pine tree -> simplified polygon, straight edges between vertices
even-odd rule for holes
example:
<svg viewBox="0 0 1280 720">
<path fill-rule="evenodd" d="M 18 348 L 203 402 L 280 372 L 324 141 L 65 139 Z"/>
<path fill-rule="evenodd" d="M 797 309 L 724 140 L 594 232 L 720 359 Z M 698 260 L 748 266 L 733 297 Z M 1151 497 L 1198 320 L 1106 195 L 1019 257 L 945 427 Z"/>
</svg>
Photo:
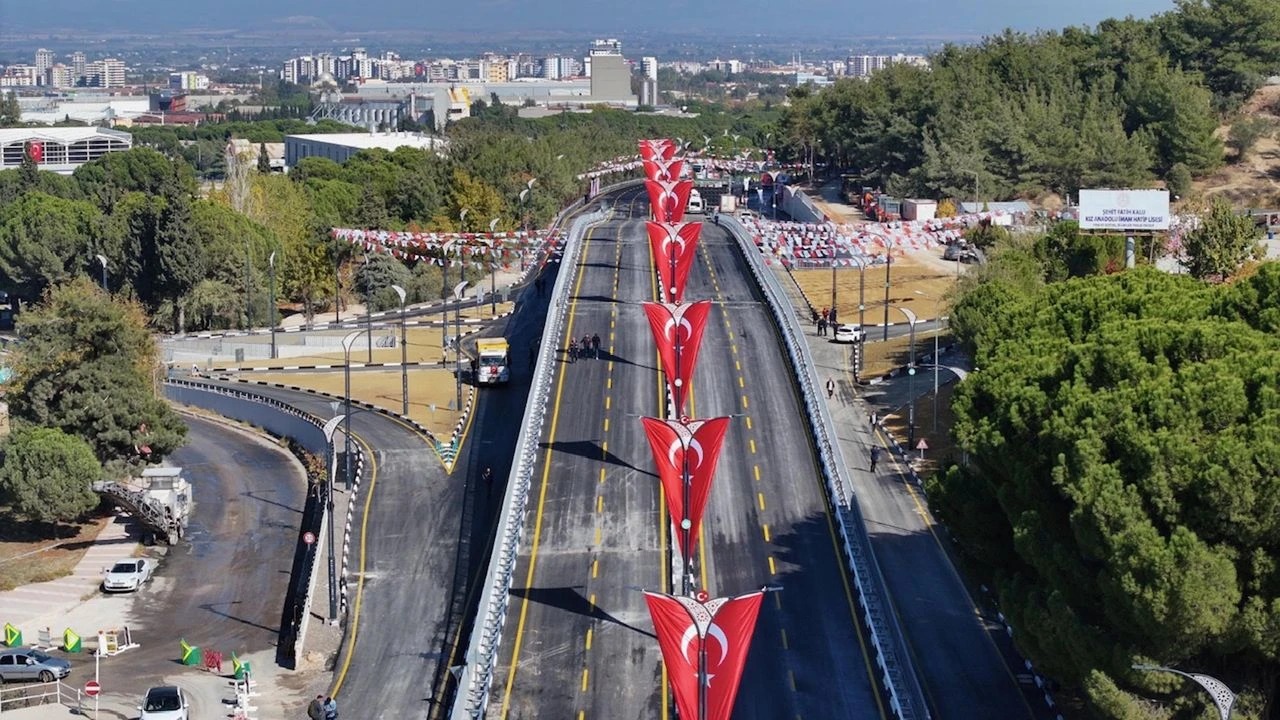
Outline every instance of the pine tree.
<svg viewBox="0 0 1280 720">
<path fill-rule="evenodd" d="M 268 174 L 271 172 L 271 167 L 270 158 L 264 143 L 260 143 L 257 161 L 257 170 L 259 173 Z"/>
</svg>

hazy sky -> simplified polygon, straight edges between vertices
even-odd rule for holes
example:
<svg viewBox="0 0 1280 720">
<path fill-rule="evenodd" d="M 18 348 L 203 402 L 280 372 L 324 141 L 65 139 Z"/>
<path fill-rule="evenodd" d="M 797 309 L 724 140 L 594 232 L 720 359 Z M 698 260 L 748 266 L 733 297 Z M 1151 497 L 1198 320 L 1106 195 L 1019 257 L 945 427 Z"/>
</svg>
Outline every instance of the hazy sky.
<svg viewBox="0 0 1280 720">
<path fill-rule="evenodd" d="M 272 20 L 292 16 L 313 16 L 336 30 L 385 30 L 400 29 L 497 31 L 558 29 L 599 33 L 676 28 L 685 32 L 767 33 L 776 35 L 859 36 L 991 34 L 1005 27 L 1028 29 L 1093 24 L 1108 17 L 1131 15 L 1142 17 L 1173 8 L 1173 0 L 805 0 L 649 0 L 380 0 L 362 3 L 345 0 L 0 0 L 0 32 L 84 28 L 156 30 L 261 27 Z"/>
</svg>

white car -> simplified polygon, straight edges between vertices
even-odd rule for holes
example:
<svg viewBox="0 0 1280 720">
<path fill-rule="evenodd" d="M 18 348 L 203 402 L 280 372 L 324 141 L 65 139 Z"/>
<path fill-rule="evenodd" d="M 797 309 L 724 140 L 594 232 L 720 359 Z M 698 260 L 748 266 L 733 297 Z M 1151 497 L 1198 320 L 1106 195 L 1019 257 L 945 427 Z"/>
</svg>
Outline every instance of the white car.
<svg viewBox="0 0 1280 720">
<path fill-rule="evenodd" d="M 134 558 L 117 562 L 106 570 L 102 586 L 104 592 L 133 592 L 139 590 L 143 584 L 150 580 L 154 569 L 154 561 L 143 558 Z"/>
<path fill-rule="evenodd" d="M 138 708 L 141 712 L 138 720 L 189 720 L 189 701 L 182 689 L 175 686 L 158 686 L 148 690 L 142 705 Z"/>
<path fill-rule="evenodd" d="M 833 340 L 838 343 L 853 343 L 862 341 L 866 333 L 859 324 L 842 324 L 837 326 L 833 336 Z"/>
</svg>

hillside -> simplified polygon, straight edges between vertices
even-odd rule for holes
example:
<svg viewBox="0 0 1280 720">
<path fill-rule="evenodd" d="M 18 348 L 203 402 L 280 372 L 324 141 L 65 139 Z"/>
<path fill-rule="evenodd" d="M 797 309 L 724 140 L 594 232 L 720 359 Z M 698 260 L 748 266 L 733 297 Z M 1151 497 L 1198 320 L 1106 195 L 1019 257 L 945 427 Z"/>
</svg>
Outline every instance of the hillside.
<svg viewBox="0 0 1280 720">
<path fill-rule="evenodd" d="M 1280 207 L 1280 139 L 1274 134 L 1270 137 L 1261 138 L 1243 162 L 1232 161 L 1216 172 L 1194 183 L 1194 194 L 1225 197 L 1239 207 Z M 1268 119 L 1280 124 L 1280 84 L 1261 88 L 1242 108 L 1241 117 L 1258 117 Z M 1224 125 L 1217 130 L 1220 137 L 1226 137 L 1230 125 Z"/>
</svg>

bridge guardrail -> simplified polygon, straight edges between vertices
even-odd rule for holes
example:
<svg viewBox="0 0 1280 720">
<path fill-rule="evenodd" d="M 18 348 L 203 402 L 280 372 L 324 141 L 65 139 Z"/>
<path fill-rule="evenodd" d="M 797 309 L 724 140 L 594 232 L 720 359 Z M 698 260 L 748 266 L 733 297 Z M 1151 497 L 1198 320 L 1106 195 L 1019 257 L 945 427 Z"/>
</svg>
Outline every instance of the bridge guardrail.
<svg viewBox="0 0 1280 720">
<path fill-rule="evenodd" d="M 525 516 L 554 377 L 555 363 L 539 358 L 516 445 L 515 460 L 509 477 L 496 537 L 468 646 L 465 663 L 459 678 L 450 718 L 482 718 L 487 707 L 497 653 L 500 647 L 508 609 L 510 588 L 523 537 Z M 541 356 L 553 358 L 558 348 L 558 340 L 569 309 L 568 299 L 575 273 L 564 271 L 577 265 L 587 227 L 609 217 L 604 210 L 577 217 L 572 223 L 565 243 L 561 266 L 551 297 L 551 304 L 541 341 Z"/>
<path fill-rule="evenodd" d="M 831 501 L 847 562 L 853 574 L 863 612 L 892 710 L 900 720 L 924 720 L 930 717 L 923 691 L 906 646 L 905 636 L 888 600 L 888 589 L 874 554 L 861 512 L 854 495 L 852 476 L 837 439 L 835 423 L 819 391 L 821 384 L 818 372 L 786 294 L 775 275 L 764 266 L 760 253 L 743 225 L 735 218 L 721 216 L 720 222 L 735 238 L 777 322 L 792 362 Z"/>
</svg>

